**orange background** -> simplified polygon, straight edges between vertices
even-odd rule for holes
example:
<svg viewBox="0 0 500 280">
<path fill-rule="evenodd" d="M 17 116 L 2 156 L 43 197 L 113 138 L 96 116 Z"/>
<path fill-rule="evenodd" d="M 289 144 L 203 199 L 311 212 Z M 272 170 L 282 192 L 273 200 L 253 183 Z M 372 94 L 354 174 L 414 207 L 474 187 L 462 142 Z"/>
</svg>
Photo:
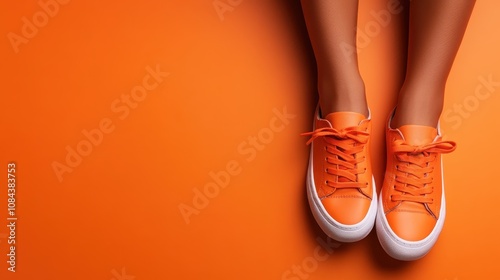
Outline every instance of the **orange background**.
<svg viewBox="0 0 500 280">
<path fill-rule="evenodd" d="M 43 10 L 38 1 L 0 2 L 0 60 L 1 108 L 0 177 L 6 178 L 8 161 L 17 162 L 17 273 L 7 272 L 7 181 L 0 183 L 0 279 L 116 279 L 293 279 L 500 279 L 496 265 L 500 252 L 497 200 L 500 190 L 495 183 L 500 152 L 497 146 L 500 87 L 482 88 L 482 101 L 473 96 L 482 76 L 500 82 L 500 48 L 498 2 L 493 0 L 478 1 L 448 83 L 445 111 L 441 124 L 446 139 L 458 141 L 458 151 L 445 156 L 448 211 L 444 229 L 436 246 L 424 259 L 409 263 L 398 262 L 385 255 L 373 232 L 361 242 L 341 245 L 325 260 L 314 260 L 315 252 L 326 253 L 316 239 L 326 239 L 310 214 L 305 196 L 305 180 L 308 152 L 302 132 L 310 130 L 315 101 L 315 65 L 299 3 L 295 1 L 242 0 L 230 2 L 235 5 L 219 16 L 211 1 L 72 1 L 59 7 L 27 42 L 19 45 L 17 54 L 9 39 L 9 33 L 22 34 L 23 16 L 33 23 L 33 16 Z M 377 183 L 381 185 L 384 163 L 383 129 L 386 116 L 393 106 L 402 75 L 403 48 L 400 42 L 402 14 L 393 15 L 389 25 L 377 30 L 373 13 L 387 8 L 385 0 L 361 1 L 359 26 L 371 39 L 360 51 L 360 63 L 374 120 L 373 161 Z M 104 134 L 100 143 L 59 181 L 53 166 L 54 161 L 64 164 L 68 146 L 74 149 L 86 139 L 81 130 L 93 131 L 104 118 L 110 121 L 115 130 Z M 178 207 L 183 204 L 193 207 L 194 193 L 213 181 L 210 172 L 222 172 L 228 164 L 237 164 L 238 173 L 186 222 Z M 111 106 L 144 82 L 148 68 L 157 66 L 169 75 L 125 116 Z M 269 132 L 274 109 L 282 110 L 295 115 L 282 130 Z M 268 143 L 252 148 L 249 138 L 260 134 Z M 295 265 L 307 273 L 300 276 L 289 274 Z M 465 102 L 466 114 L 460 115 L 452 110 Z"/>
</svg>

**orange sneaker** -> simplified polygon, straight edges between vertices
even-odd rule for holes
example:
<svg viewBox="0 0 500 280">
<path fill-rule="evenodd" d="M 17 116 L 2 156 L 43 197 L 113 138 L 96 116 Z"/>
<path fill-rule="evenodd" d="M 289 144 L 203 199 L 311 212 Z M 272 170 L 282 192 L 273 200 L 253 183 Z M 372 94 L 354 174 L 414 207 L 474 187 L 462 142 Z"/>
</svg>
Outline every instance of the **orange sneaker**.
<svg viewBox="0 0 500 280">
<path fill-rule="evenodd" d="M 386 134 L 387 152 L 387 164 L 383 186 L 380 194 L 376 225 L 378 238 L 385 251 L 393 258 L 407 261 L 419 259 L 429 252 L 435 243 L 442 229 L 445 218 L 445 200 L 441 154 L 455 151 L 456 143 L 449 141 L 443 141 L 438 129 L 432 127 L 417 125 L 404 125 L 397 129 L 390 128 L 391 116 L 388 121 Z"/>
<path fill-rule="evenodd" d="M 367 236 L 373 228 L 376 214 L 377 200 L 376 190 L 371 168 L 369 150 L 371 123 L 370 119 L 361 114 L 352 112 L 336 112 L 328 114 L 324 119 L 320 118 L 319 105 L 315 116 L 313 132 L 303 133 L 311 137 L 307 143 L 311 145 L 309 165 L 307 179 L 307 189 L 309 204 L 314 217 L 325 233 L 335 240 L 342 242 L 352 242 L 360 240 Z"/>
</svg>

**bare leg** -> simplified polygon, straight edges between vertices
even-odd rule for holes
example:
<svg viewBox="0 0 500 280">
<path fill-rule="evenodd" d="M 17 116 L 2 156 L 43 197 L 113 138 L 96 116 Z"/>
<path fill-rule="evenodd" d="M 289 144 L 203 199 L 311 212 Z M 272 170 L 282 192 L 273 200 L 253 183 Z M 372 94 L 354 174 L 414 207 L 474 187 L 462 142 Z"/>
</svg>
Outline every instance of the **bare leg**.
<svg viewBox="0 0 500 280">
<path fill-rule="evenodd" d="M 391 126 L 395 128 L 407 124 L 423 125 L 436 127 L 443 107 L 445 85 L 455 57 L 459 47 L 475 2 L 475 0 L 412 0 L 410 6 L 409 45 L 407 71 L 406 78 L 399 95 L 396 112 Z"/>
<path fill-rule="evenodd" d="M 365 87 L 359 72 L 357 55 L 355 51 L 356 47 L 356 33 L 358 6 L 358 0 L 301 0 L 302 6 L 309 34 L 315 55 L 318 68 L 318 82 L 319 100 L 323 117 L 332 112 L 345 111 L 357 112 L 368 116 L 368 110 L 365 93 Z"/>
</svg>

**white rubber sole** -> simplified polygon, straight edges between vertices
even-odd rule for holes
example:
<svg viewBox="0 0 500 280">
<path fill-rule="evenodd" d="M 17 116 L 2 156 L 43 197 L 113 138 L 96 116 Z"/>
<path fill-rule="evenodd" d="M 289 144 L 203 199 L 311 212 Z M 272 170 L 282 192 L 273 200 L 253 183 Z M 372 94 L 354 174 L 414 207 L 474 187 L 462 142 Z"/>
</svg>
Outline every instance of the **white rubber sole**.
<svg viewBox="0 0 500 280">
<path fill-rule="evenodd" d="M 444 224 L 446 213 L 446 206 L 444 186 L 444 178 L 442 175 L 442 198 L 439 218 L 433 230 L 425 239 L 418 241 L 408 241 L 398 237 L 390 227 L 387 221 L 383 208 L 381 194 L 380 194 L 376 224 L 376 229 L 378 238 L 381 245 L 388 255 L 396 259 L 404 261 L 411 261 L 419 259 L 425 256 L 429 252 L 436 242 L 442 230 Z"/>
<path fill-rule="evenodd" d="M 377 198 L 375 182 L 372 175 L 373 197 L 367 214 L 363 220 L 356 224 L 352 225 L 347 225 L 340 223 L 331 217 L 327 212 L 317 194 L 313 174 L 313 153 L 312 151 L 313 147 L 311 144 L 311 150 L 307 178 L 307 192 L 309 204 L 314 217 L 316 221 L 324 232 L 331 238 L 340 242 L 353 242 L 358 241 L 366 237 L 374 227 L 377 210 Z"/>
</svg>

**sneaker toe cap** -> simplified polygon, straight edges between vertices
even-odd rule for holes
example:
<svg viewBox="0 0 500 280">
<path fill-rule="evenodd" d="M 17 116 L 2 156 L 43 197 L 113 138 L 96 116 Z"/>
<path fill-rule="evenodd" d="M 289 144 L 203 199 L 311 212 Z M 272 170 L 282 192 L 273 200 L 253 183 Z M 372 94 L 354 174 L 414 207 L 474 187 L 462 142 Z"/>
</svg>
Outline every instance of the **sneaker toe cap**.
<svg viewBox="0 0 500 280">
<path fill-rule="evenodd" d="M 420 241 L 424 239 L 430 235 L 436 225 L 436 219 L 428 213 L 419 212 L 399 211 L 394 211 L 386 214 L 387 221 L 393 232 L 400 238 L 407 241 Z"/>
<path fill-rule="evenodd" d="M 360 222 L 364 219 L 368 212 L 370 205 L 371 200 L 365 197 L 359 196 L 354 197 L 329 197 L 322 200 L 322 204 L 330 216 L 336 221 L 342 224 L 347 225 L 352 225 L 356 224 Z"/>
</svg>

